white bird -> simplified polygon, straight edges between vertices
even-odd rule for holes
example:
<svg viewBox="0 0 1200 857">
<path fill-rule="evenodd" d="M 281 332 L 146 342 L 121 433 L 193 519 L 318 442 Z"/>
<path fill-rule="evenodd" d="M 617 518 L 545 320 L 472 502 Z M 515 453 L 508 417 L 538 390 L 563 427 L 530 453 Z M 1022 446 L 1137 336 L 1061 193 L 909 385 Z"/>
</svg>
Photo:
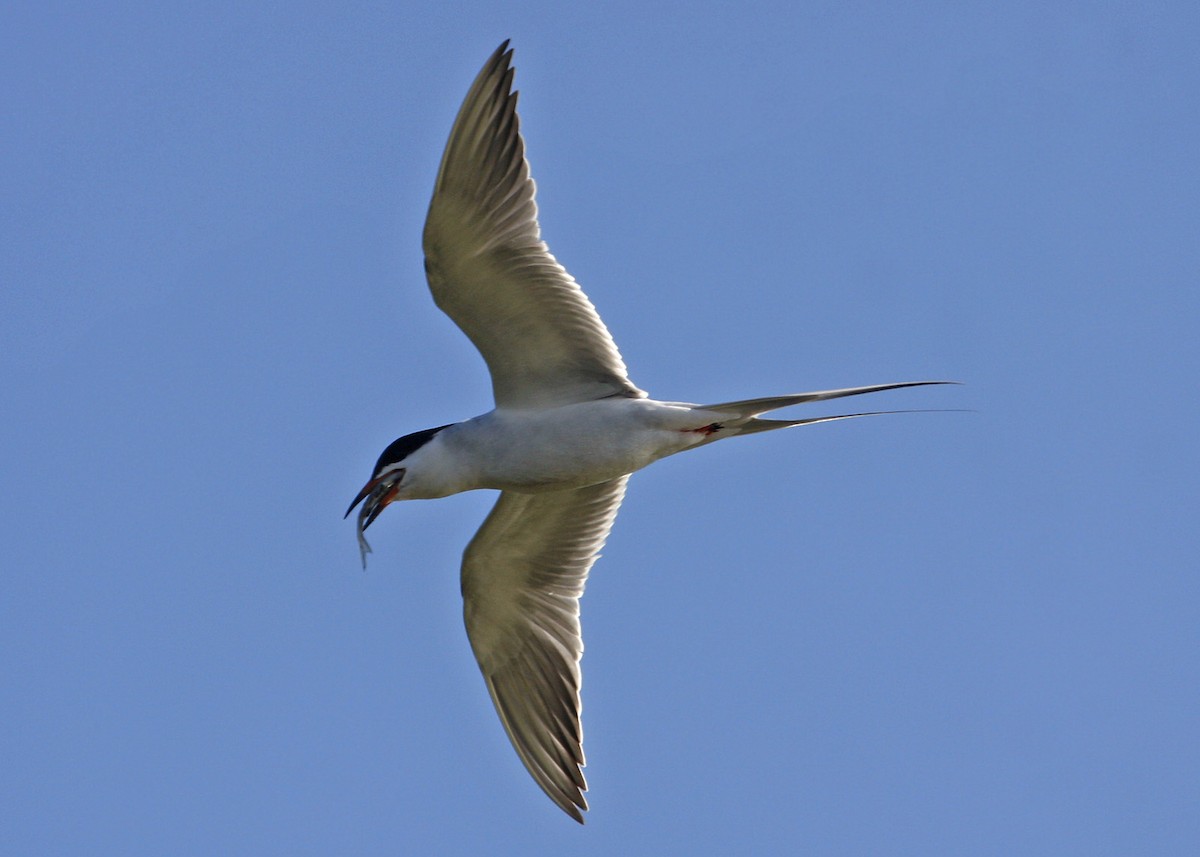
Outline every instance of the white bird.
<svg viewBox="0 0 1200 857">
<path fill-rule="evenodd" d="M 612 337 L 586 295 L 540 239 L 535 196 L 516 111 L 511 51 L 506 40 L 483 65 L 458 112 L 440 165 L 424 231 L 425 268 L 433 298 L 479 349 L 490 371 L 496 408 L 473 419 L 405 435 L 387 446 L 346 515 L 360 503 L 358 534 L 364 568 L 369 547 L 362 533 L 393 501 L 442 497 L 474 489 L 498 489 L 502 494 L 464 553 L 461 576 L 466 631 L 495 707 L 515 750 L 536 782 L 558 806 L 581 824 L 586 809 L 580 697 L 582 649 L 579 606 L 587 575 L 608 535 L 631 473 L 661 458 L 729 437 L 866 415 L 852 414 L 792 420 L 760 419 L 761 414 L 791 405 L 940 382 L 894 383 L 703 405 L 652 400 L 632 382 Z"/>
</svg>

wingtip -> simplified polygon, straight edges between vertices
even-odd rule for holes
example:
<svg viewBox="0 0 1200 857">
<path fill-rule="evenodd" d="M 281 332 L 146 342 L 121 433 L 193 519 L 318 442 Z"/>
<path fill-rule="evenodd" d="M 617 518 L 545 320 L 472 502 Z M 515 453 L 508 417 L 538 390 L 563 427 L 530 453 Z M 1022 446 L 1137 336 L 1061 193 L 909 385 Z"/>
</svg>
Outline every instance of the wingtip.
<svg viewBox="0 0 1200 857">
<path fill-rule="evenodd" d="M 506 38 L 500 44 L 493 53 L 486 66 L 491 66 L 494 64 L 499 64 L 503 66 L 507 66 L 511 64 L 511 59 L 514 51 L 511 45 L 511 38 Z"/>
<path fill-rule="evenodd" d="M 584 792 L 586 785 L 584 788 L 577 790 L 573 796 L 564 794 L 560 796 L 550 795 L 552 799 L 568 816 L 581 825 L 585 825 L 586 821 L 584 814 L 589 808 Z"/>
</svg>

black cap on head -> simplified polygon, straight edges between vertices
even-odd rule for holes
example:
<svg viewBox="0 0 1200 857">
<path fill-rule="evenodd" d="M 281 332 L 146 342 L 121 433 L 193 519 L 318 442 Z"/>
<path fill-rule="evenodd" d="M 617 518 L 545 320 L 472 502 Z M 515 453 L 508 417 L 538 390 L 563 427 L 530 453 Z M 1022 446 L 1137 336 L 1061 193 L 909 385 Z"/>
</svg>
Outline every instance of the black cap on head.
<svg viewBox="0 0 1200 857">
<path fill-rule="evenodd" d="M 427 443 L 439 432 L 451 424 L 415 432 L 401 437 L 392 442 L 379 457 L 373 473 L 377 474 L 385 467 L 401 462 L 408 456 Z"/>
</svg>

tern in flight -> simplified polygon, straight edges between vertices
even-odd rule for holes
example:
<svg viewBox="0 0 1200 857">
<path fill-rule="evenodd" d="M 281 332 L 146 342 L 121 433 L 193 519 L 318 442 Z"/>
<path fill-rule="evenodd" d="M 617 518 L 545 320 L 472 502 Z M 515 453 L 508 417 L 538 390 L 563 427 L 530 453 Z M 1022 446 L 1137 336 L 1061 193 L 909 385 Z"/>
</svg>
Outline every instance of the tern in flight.
<svg viewBox="0 0 1200 857">
<path fill-rule="evenodd" d="M 631 381 L 617 347 L 592 303 L 540 238 L 535 193 L 517 117 L 511 53 L 507 40 L 492 54 L 472 84 L 454 122 L 438 172 L 423 234 L 426 276 L 435 303 L 463 330 L 484 358 L 491 375 L 495 409 L 472 419 L 406 435 L 387 446 L 346 514 L 362 503 L 357 522 L 363 565 L 370 548 L 362 534 L 387 506 L 398 500 L 439 498 L 474 489 L 500 490 L 497 503 L 465 550 L 460 573 L 466 630 L 492 700 L 512 744 L 534 780 L 559 807 L 581 824 L 586 808 L 580 701 L 582 640 L 578 608 L 587 576 L 611 529 L 630 474 L 662 458 L 731 437 L 865 415 L 852 414 L 791 420 L 762 419 L 761 414 L 793 405 L 938 382 L 893 383 L 703 405 L 654 400 Z"/>
</svg>

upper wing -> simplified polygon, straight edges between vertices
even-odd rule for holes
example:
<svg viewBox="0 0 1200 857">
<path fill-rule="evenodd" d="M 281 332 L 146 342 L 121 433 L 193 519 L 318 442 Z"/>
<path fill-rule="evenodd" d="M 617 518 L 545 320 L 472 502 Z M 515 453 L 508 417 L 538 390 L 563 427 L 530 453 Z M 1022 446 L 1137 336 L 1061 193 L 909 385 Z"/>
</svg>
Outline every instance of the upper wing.
<svg viewBox="0 0 1200 857">
<path fill-rule="evenodd" d="M 591 400 L 614 395 L 645 396 L 630 380 L 615 343 L 586 295 L 540 240 L 534 183 L 530 176 L 516 112 L 517 94 L 511 90 L 513 75 L 507 41 L 498 48 L 476 78 L 456 118 L 442 159 L 424 231 L 425 268 L 434 300 L 471 339 L 489 366 L 497 406 L 533 407 Z"/>
<path fill-rule="evenodd" d="M 462 573 L 465 618 L 469 639 L 495 706 L 512 743 L 530 774 L 557 805 L 582 824 L 585 809 L 582 742 L 579 662 L 583 651 L 579 619 L 579 603 L 588 573 L 610 531 L 625 490 L 627 475 L 607 482 L 579 489 L 533 494 L 504 492 L 465 552 Z"/>
</svg>

